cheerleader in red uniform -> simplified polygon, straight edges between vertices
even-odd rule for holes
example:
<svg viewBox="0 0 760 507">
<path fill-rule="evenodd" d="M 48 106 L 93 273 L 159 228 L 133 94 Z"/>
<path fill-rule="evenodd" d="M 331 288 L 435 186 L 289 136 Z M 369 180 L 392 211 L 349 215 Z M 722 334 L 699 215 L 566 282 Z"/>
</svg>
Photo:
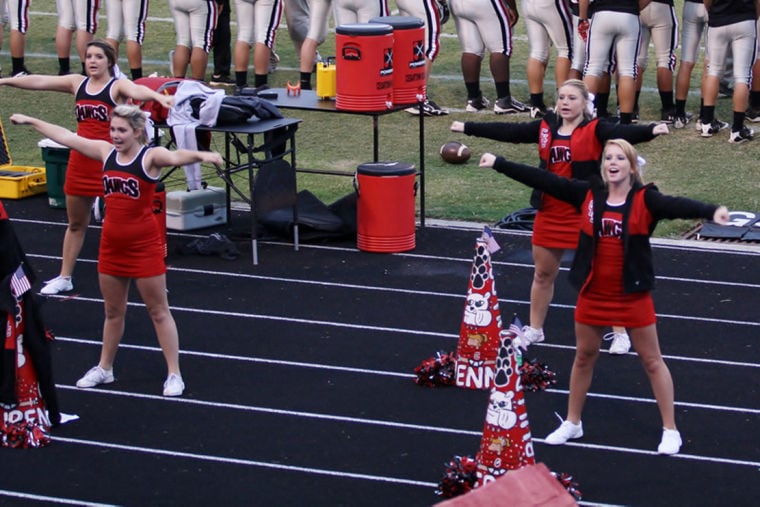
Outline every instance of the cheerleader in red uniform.
<svg viewBox="0 0 760 507">
<path fill-rule="evenodd" d="M 123 334 L 129 286 L 133 278 L 150 316 L 167 364 L 168 374 L 163 391 L 164 396 L 180 396 L 183 392 L 184 386 L 179 367 L 179 343 L 177 327 L 169 309 L 166 286 L 166 269 L 161 236 L 152 209 L 154 190 L 162 168 L 201 162 L 221 165 L 223 161 L 219 153 L 184 150 L 170 151 L 162 147 L 146 147 L 144 114 L 137 106 L 119 105 L 111 113 L 111 142 L 87 139 L 58 126 L 25 115 L 15 114 L 11 116 L 12 123 L 30 125 L 43 135 L 102 163 L 101 177 L 108 214 L 103 227 L 98 264 L 99 282 L 105 305 L 105 319 L 103 331 L 103 343 L 99 364 L 88 371 L 76 384 L 82 389 L 114 381 L 113 366 L 117 350 Z"/>
<path fill-rule="evenodd" d="M 169 109 L 173 102 L 173 97 L 157 93 L 149 88 L 125 79 L 115 79 L 114 72 L 116 57 L 113 48 L 102 40 L 94 40 L 87 44 L 85 62 L 87 77 L 76 74 L 57 76 L 37 75 L 0 79 L 0 84 L 28 90 L 45 90 L 69 93 L 75 96 L 75 112 L 77 123 L 77 132 L 81 137 L 110 141 L 109 126 L 111 112 L 116 105 L 131 99 L 143 101 L 156 100 Z M 40 293 L 50 295 L 73 290 L 72 276 L 76 261 L 82 247 L 90 220 L 90 211 L 96 197 L 103 196 L 102 173 L 102 161 L 92 160 L 77 151 L 71 151 L 69 158 L 64 187 L 68 220 L 68 225 L 64 238 L 60 276 L 47 281 Z"/>
<path fill-rule="evenodd" d="M 492 168 L 518 181 L 548 193 L 581 209 L 581 228 L 576 253 L 570 273 L 570 281 L 579 291 L 575 312 L 576 352 L 571 374 L 567 417 L 558 428 L 544 440 L 551 445 L 558 445 L 583 436 L 581 413 L 592 378 L 605 326 L 621 323 L 629 329 L 632 341 L 647 374 L 662 418 L 663 431 L 658 453 L 673 454 L 679 452 L 682 441 L 675 422 L 673 380 L 659 348 L 654 306 L 651 294 L 655 279 L 649 239 L 659 219 L 692 218 L 711 219 L 720 224 L 727 224 L 730 216 L 726 207 L 710 205 L 692 199 L 662 195 L 653 184 L 643 185 L 640 177 L 636 150 L 625 140 L 615 139 L 607 142 L 602 157 L 603 164 L 601 178 L 595 177 L 588 181 L 572 180 L 486 153 L 480 159 L 480 167 Z"/>
<path fill-rule="evenodd" d="M 571 79 L 559 86 L 555 112 L 550 111 L 541 119 L 526 123 L 468 122 L 452 122 L 451 131 L 507 142 L 520 143 L 538 143 L 541 168 L 563 177 L 585 179 L 599 174 L 599 162 L 603 145 L 609 138 L 624 138 L 633 143 L 649 141 L 658 135 L 669 134 L 668 126 L 654 124 L 645 126 L 613 124 L 591 117 L 589 92 L 581 80 Z M 538 209 L 533 228 L 532 251 L 535 267 L 530 296 L 530 323 L 524 329 L 523 347 L 545 341 L 543 328 L 554 292 L 554 285 L 565 249 L 576 249 L 580 216 L 577 208 L 550 195 L 535 192 L 531 199 L 532 206 Z M 616 325 L 607 338 L 613 339 L 609 353 L 626 354 L 631 346 L 625 328 Z"/>
</svg>

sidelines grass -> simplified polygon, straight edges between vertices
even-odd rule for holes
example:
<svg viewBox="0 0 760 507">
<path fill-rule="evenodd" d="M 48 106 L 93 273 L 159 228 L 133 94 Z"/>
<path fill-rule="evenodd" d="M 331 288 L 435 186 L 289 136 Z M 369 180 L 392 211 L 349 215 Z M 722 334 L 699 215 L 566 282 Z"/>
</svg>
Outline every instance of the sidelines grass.
<svg viewBox="0 0 760 507">
<path fill-rule="evenodd" d="M 529 121 L 528 115 L 496 116 L 491 112 L 464 113 L 465 91 L 459 66 L 460 50 L 451 20 L 446 24 L 440 56 L 436 61 L 428 89 L 431 99 L 452 110 L 450 115 L 425 120 L 427 217 L 492 222 L 528 205 L 529 189 L 493 172 L 479 169 L 476 160 L 482 152 L 489 151 L 530 164 L 537 163 L 536 146 L 504 144 L 451 133 L 448 128 L 452 120 L 495 121 Z M 728 145 L 725 132 L 711 139 L 701 139 L 691 126 L 638 147 L 646 159 L 645 180 L 656 182 L 662 191 L 728 205 L 733 210 L 760 211 L 760 192 L 759 141 L 736 146 Z M 371 119 L 367 117 L 286 111 L 287 115 L 304 119 L 297 134 L 298 166 L 313 168 L 337 168 L 352 171 L 360 164 L 371 160 Z M 8 118 L 12 112 L 23 112 L 74 128 L 72 97 L 48 92 L 37 93 L 0 86 L 0 117 L 3 121 L 14 162 L 20 165 L 43 165 L 35 134 L 28 129 L 11 126 Z M 33 3 L 27 42 L 27 67 L 34 73 L 57 73 L 54 40 L 56 18 L 54 2 Z M 416 117 L 401 112 L 380 117 L 380 159 L 415 163 L 419 161 Z M 166 2 L 152 2 L 144 52 L 144 73 L 168 74 L 167 53 L 174 45 L 173 23 Z M 299 187 L 310 191 L 328 203 L 352 191 L 351 178 L 303 174 L 299 178 Z M 279 69 L 270 76 L 270 86 L 280 87 L 298 79 L 298 62 L 284 24 L 279 33 L 276 50 L 280 57 Z M 513 95 L 524 102 L 528 99 L 525 65 L 528 49 L 522 19 L 517 26 L 511 67 Z M 650 61 L 640 102 L 642 121 L 659 119 L 659 101 L 654 80 L 654 62 Z M 463 166 L 448 165 L 441 160 L 437 152 L 439 146 L 448 140 L 460 140 L 469 145 L 474 153 L 473 159 Z M 693 227 L 694 222 L 676 221 L 662 224 L 657 231 L 658 236 L 678 236 Z M 687 109 L 698 112 L 700 69 L 696 69 L 692 78 L 692 86 Z M 494 88 L 486 62 L 481 75 L 484 94 L 493 100 Z M 732 107 L 729 99 L 719 99 L 717 116 L 730 121 Z M 553 101 L 553 66 L 551 61 L 547 70 L 546 101 Z M 319 52 L 325 56 L 335 54 L 335 40 L 332 32 Z M 0 59 L 7 74 L 10 67 L 6 32 Z M 105 34 L 105 13 L 101 12 L 100 36 Z M 214 139 L 215 149 L 223 149 L 220 137 Z M 72 68 L 78 68 L 78 57 L 72 55 Z M 681 12 L 683 0 L 676 0 L 677 12 Z M 119 64 L 126 67 L 123 53 Z M 236 31 L 233 12 L 233 38 Z"/>
</svg>

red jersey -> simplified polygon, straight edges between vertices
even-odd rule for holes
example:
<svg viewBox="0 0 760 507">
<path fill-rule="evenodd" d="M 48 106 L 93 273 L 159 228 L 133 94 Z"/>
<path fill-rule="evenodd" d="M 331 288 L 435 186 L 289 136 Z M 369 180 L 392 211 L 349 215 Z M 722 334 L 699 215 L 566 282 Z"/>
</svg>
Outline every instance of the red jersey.
<svg viewBox="0 0 760 507">
<path fill-rule="evenodd" d="M 144 157 L 150 148 L 144 146 L 132 160 L 124 164 L 118 162 L 116 149 L 111 152 L 103 165 L 102 182 L 105 197 L 106 213 L 101 238 L 98 269 L 100 273 L 116 276 L 134 278 L 142 278 L 160 275 L 166 272 L 162 239 L 158 224 L 153 214 L 153 203 L 157 179 L 149 176 L 144 169 Z"/>
<path fill-rule="evenodd" d="M 602 215 L 601 228 L 597 241 L 593 273 L 585 290 L 580 292 L 575 311 L 575 320 L 584 324 L 603 326 L 618 326 L 632 328 L 643 327 L 656 322 L 654 306 L 650 291 L 643 292 L 625 293 L 623 282 L 623 263 L 624 257 L 623 234 L 623 212 L 624 204 L 613 206 L 608 203 Z M 587 216 L 592 211 L 586 206 Z M 594 220 L 590 219 L 583 222 L 585 224 Z"/>
<path fill-rule="evenodd" d="M 574 206 L 551 196 L 547 194 L 542 194 L 541 207 L 535 218 L 534 222 L 532 243 L 547 248 L 575 249 L 577 244 L 580 215 Z M 566 178 L 572 178 L 572 150 L 571 136 L 557 135 L 551 139 L 551 145 L 545 148 L 547 165 L 547 170 L 553 173 Z"/>
<path fill-rule="evenodd" d="M 99 90 L 93 93 L 88 92 L 87 88 L 90 78 L 85 78 L 81 83 L 75 95 L 75 114 L 77 121 L 77 134 L 85 138 L 103 140 L 110 142 L 110 123 L 111 113 L 117 104 L 112 96 L 112 87 L 116 81 L 114 77 Z M 101 175 L 103 166 L 101 161 L 90 159 L 72 149 L 69 158 L 64 187 L 64 192 L 71 195 L 86 196 L 103 196 L 103 189 Z"/>
<path fill-rule="evenodd" d="M 559 135 L 558 127 L 548 124 L 545 117 L 540 125 L 538 136 L 538 152 L 546 170 L 563 177 L 586 179 L 592 175 L 599 173 L 599 160 L 603 147 L 596 130 L 599 123 L 597 119 L 578 125 L 570 135 Z M 549 248 L 575 249 L 577 245 L 580 215 L 577 209 L 572 205 L 558 200 L 542 193 L 539 212 L 536 214 L 532 244 Z"/>
</svg>

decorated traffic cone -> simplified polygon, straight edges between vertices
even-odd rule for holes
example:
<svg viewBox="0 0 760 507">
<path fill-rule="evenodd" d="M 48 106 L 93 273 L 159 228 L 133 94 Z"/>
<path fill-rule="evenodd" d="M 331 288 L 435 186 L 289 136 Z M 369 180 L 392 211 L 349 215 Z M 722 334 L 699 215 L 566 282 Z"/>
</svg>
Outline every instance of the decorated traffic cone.
<svg viewBox="0 0 760 507">
<path fill-rule="evenodd" d="M 16 315 L 8 314 L 6 328 L 4 347 L 4 357 L 14 356 L 15 368 L 15 403 L 0 403 L 0 414 L 2 422 L 0 426 L 0 445 L 7 447 L 22 448 L 39 447 L 46 445 L 50 442 L 49 432 L 51 424 L 40 391 L 36 373 L 29 355 L 23 346 L 24 320 L 24 304 L 22 298 L 17 298 Z"/>
<path fill-rule="evenodd" d="M 5 331 L 0 354 L 0 446 L 21 447 L 37 447 L 49 443 L 48 431 L 52 425 L 59 425 L 61 420 L 52 372 L 51 342 L 45 329 L 39 306 L 31 291 L 31 285 L 34 281 L 34 270 L 30 267 L 3 206 L 0 201 L 0 323 Z"/>
<path fill-rule="evenodd" d="M 481 486 L 495 480 L 510 470 L 514 470 L 535 463 L 532 440 L 517 361 L 517 351 L 512 342 L 516 335 L 512 325 L 510 329 L 502 331 L 492 388 L 489 399 L 480 449 L 476 457 L 477 467 L 477 487 Z"/>
<path fill-rule="evenodd" d="M 471 271 L 457 351 L 456 378 L 456 386 L 472 389 L 489 389 L 492 385 L 502 323 L 491 262 L 491 253 L 498 249 L 490 230 L 486 230 L 483 236 L 476 241 L 475 254 Z"/>
</svg>

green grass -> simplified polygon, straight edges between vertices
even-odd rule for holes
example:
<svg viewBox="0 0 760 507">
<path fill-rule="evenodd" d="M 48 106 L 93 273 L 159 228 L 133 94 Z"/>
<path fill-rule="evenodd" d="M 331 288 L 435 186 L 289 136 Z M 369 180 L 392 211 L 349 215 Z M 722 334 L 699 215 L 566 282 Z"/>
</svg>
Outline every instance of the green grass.
<svg viewBox="0 0 760 507">
<path fill-rule="evenodd" d="M 493 172 L 479 169 L 476 162 L 480 154 L 489 151 L 530 164 L 537 164 L 536 146 L 506 144 L 450 133 L 451 120 L 498 121 L 529 121 L 528 115 L 496 117 L 492 112 L 475 114 L 462 112 L 466 97 L 459 64 L 461 52 L 454 31 L 454 22 L 446 23 L 440 56 L 436 61 L 428 88 L 430 96 L 441 105 L 452 109 L 452 115 L 425 120 L 426 217 L 493 223 L 512 212 L 528 205 L 529 189 Z M 731 209 L 753 211 L 760 209 L 760 141 L 729 146 L 725 132 L 710 139 L 701 139 L 690 124 L 686 130 L 672 130 L 671 134 L 638 147 L 646 161 L 645 179 L 656 183 L 662 191 L 728 205 Z M 372 158 L 372 126 L 370 117 L 285 111 L 286 115 L 304 119 L 297 134 L 298 162 L 300 167 L 352 170 Z M 48 92 L 37 93 L 2 87 L 0 91 L 0 117 L 3 121 L 14 162 L 19 165 L 43 165 L 37 142 L 40 138 L 29 129 L 11 126 L 8 117 L 14 112 L 23 112 L 74 128 L 71 96 Z M 56 18 L 52 2 L 33 4 L 27 44 L 27 67 L 35 73 L 57 73 L 54 40 Z M 380 159 L 415 163 L 419 161 L 416 117 L 401 112 L 380 117 Z M 144 73 L 168 73 L 167 52 L 174 47 L 173 25 L 166 2 L 152 2 L 144 49 Z M 354 190 L 350 177 L 300 174 L 299 188 L 309 190 L 328 203 Z M 278 33 L 277 52 L 280 57 L 279 69 L 270 76 L 270 86 L 279 87 L 298 79 L 298 62 L 285 28 Z M 524 64 L 528 51 L 522 19 L 517 25 L 511 68 L 513 95 L 525 102 L 528 98 Z M 642 120 L 658 120 L 660 104 L 654 81 L 654 62 L 650 61 L 640 102 Z M 444 163 L 438 154 L 438 146 L 449 140 L 462 140 L 473 150 L 473 157 L 466 165 L 454 166 Z M 660 224 L 657 236 L 679 236 L 694 227 L 694 222 L 676 221 Z M 687 109 L 697 113 L 701 69 L 694 71 Z M 493 100 L 495 90 L 485 63 L 481 75 L 484 94 Z M 719 99 L 716 116 L 730 121 L 732 108 L 730 99 Z M 546 101 L 553 100 L 553 68 L 551 62 L 547 71 Z M 325 56 L 335 53 L 334 34 L 330 34 L 319 52 Z M 0 60 L 7 73 L 10 67 L 6 32 Z M 222 149 L 222 137 L 213 139 L 215 148 Z M 105 34 L 105 19 L 101 20 L 99 35 Z M 683 0 L 676 0 L 676 8 L 680 16 Z M 78 68 L 78 57 L 72 56 L 72 68 Z M 122 54 L 121 65 L 127 67 Z"/>
</svg>

